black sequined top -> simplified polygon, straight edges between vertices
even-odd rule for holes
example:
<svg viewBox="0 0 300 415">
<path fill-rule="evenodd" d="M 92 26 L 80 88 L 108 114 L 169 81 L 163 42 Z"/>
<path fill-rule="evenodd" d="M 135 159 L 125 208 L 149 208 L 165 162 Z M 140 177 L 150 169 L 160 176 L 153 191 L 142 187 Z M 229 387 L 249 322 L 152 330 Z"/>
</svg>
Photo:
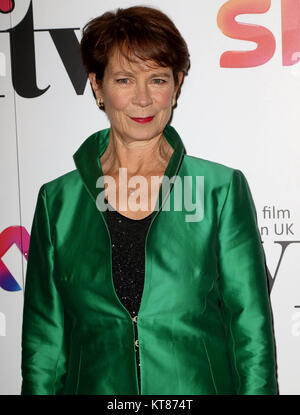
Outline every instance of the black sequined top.
<svg viewBox="0 0 300 415">
<path fill-rule="evenodd" d="M 145 266 L 145 240 L 147 231 L 150 224 L 153 213 L 142 219 L 138 220 L 129 218 L 121 214 L 112 207 L 106 199 L 106 202 L 110 208 L 106 211 L 107 222 L 111 237 L 112 247 L 112 271 L 114 287 L 117 294 L 121 302 L 133 318 L 138 314 L 144 286 Z M 138 383 L 140 388 L 140 366 L 138 346 L 136 343 L 135 347 L 137 366 Z M 134 320 L 135 335 L 135 339 L 138 340 L 138 336 L 136 323 Z"/>
</svg>

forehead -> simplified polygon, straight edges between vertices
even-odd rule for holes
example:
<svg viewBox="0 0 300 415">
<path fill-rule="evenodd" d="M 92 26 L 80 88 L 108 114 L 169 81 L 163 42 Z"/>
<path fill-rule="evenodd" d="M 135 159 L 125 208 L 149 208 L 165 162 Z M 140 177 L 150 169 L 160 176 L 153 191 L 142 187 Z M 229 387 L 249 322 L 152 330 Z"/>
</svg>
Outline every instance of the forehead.
<svg viewBox="0 0 300 415">
<path fill-rule="evenodd" d="M 161 66 L 156 62 L 152 60 L 144 60 L 135 56 L 131 54 L 127 56 L 118 49 L 115 49 L 109 56 L 107 67 L 108 72 L 112 73 L 121 71 L 138 73 L 139 72 L 146 72 L 157 71 L 169 73 L 173 70 L 169 67 Z"/>
</svg>

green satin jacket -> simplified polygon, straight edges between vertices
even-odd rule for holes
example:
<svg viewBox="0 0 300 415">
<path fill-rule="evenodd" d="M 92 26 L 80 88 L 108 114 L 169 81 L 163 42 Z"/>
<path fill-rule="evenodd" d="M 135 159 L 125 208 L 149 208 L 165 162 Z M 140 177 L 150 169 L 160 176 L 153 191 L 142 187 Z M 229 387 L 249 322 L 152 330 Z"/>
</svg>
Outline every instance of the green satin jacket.
<svg viewBox="0 0 300 415">
<path fill-rule="evenodd" d="M 100 158 L 109 143 L 109 128 L 98 132 L 86 139 L 73 156 L 76 169 L 42 185 L 39 191 L 32 225 L 25 284 L 22 335 L 22 394 L 46 395 L 65 394 L 122 395 L 198 395 L 226 394 L 255 395 L 277 394 L 275 346 L 264 253 L 257 225 L 256 211 L 246 178 L 241 171 L 210 161 L 187 155 L 180 137 L 172 126 L 167 126 L 163 133 L 174 150 L 164 175 L 168 177 L 200 176 L 204 177 L 203 218 L 199 221 L 186 221 L 185 216 L 189 211 L 173 209 L 163 210 L 164 203 L 174 200 L 174 184 L 164 197 L 161 186 L 156 209 L 147 233 L 145 248 L 145 283 L 137 321 L 141 378 L 141 391 L 138 387 L 134 324 L 131 315 L 118 298 L 113 284 L 111 260 L 111 242 L 105 214 L 95 204 L 97 197 L 104 187 L 96 187 L 97 179 L 103 175 Z"/>
</svg>

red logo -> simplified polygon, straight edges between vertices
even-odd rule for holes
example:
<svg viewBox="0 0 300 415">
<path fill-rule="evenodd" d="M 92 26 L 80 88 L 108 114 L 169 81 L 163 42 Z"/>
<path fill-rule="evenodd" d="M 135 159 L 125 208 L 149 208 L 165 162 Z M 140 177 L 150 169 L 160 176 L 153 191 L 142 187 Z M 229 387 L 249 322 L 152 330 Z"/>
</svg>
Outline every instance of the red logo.
<svg viewBox="0 0 300 415">
<path fill-rule="evenodd" d="M 0 0 L 0 12 L 3 13 L 7 13 L 11 12 L 14 8 L 15 4 L 15 1 L 13 0 Z"/>
</svg>

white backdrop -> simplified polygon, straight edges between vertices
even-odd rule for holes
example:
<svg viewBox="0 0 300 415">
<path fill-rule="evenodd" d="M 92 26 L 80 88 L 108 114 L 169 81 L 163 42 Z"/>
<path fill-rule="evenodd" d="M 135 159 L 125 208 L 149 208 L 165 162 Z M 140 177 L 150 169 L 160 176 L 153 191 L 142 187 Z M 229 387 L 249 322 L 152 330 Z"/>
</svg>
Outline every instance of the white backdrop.
<svg viewBox="0 0 300 415">
<path fill-rule="evenodd" d="M 187 42 L 191 56 L 191 69 L 184 83 L 172 123 L 181 136 L 188 154 L 218 162 L 242 170 L 247 177 L 257 209 L 258 220 L 269 269 L 273 279 L 271 295 L 275 331 L 280 394 L 300 394 L 300 232 L 300 205 L 298 193 L 300 182 L 300 147 L 298 135 L 300 114 L 300 72 L 297 52 L 297 33 L 300 47 L 300 0 L 234 0 L 227 2 L 223 0 L 206 1 L 192 0 L 181 1 L 177 0 L 130 1 L 102 0 L 31 0 L 17 1 L 13 10 L 5 10 L 6 5 L 14 2 L 0 0 L 0 124 L 1 138 L 0 189 L 1 193 L 0 224 L 0 394 L 19 394 L 21 385 L 21 334 L 24 280 L 26 269 L 26 251 L 38 190 L 41 185 L 75 168 L 72 156 L 82 142 L 92 133 L 109 126 L 107 118 L 96 107 L 89 84 L 80 90 L 80 77 L 73 66 L 68 70 L 77 81 L 77 91 L 68 74 L 66 51 L 54 41 L 55 34 L 62 36 L 56 29 L 70 29 L 64 34 L 71 37 L 71 31 L 80 40 L 82 27 L 90 19 L 112 9 L 140 4 L 158 7 L 172 18 Z M 247 67 L 222 67 L 219 60 L 225 51 L 245 51 L 245 57 L 255 51 Z M 257 43 L 243 40 L 243 30 L 249 30 L 254 37 L 259 36 L 262 47 L 256 55 Z M 219 11 L 226 2 L 229 12 L 238 15 L 235 24 L 223 14 L 217 19 Z M 295 51 L 292 61 L 286 62 L 286 56 Z M 23 30 L 28 36 L 14 36 Z M 30 44 L 34 53 L 30 55 Z"/>
</svg>

